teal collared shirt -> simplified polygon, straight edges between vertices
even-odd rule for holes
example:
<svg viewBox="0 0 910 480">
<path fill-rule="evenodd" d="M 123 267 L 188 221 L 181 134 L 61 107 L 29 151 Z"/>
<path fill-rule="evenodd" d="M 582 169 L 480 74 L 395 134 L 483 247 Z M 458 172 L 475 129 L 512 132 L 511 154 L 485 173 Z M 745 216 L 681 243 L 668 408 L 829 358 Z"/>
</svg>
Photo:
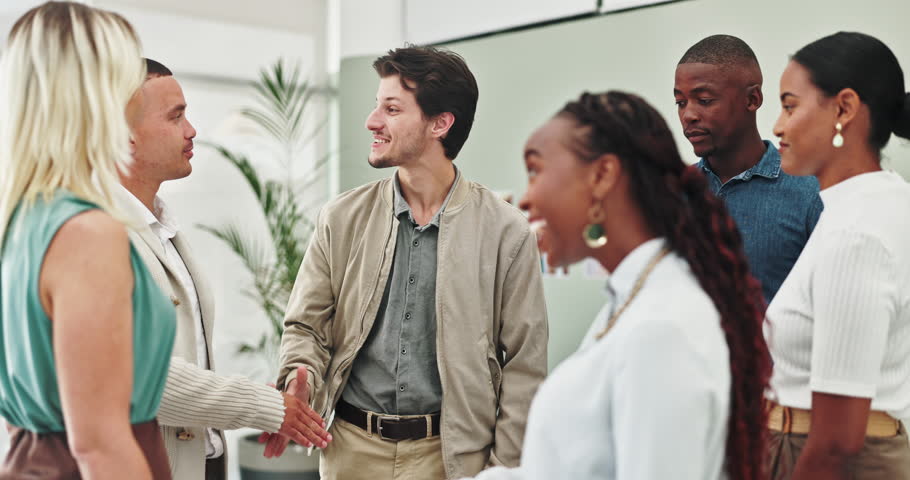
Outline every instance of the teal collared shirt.
<svg viewBox="0 0 910 480">
<path fill-rule="evenodd" d="M 802 251 L 818 220 L 823 208 L 819 193 L 819 184 L 814 176 L 799 177 L 789 175 L 782 171 L 780 155 L 772 143 L 765 140 L 766 151 L 757 164 L 723 183 L 703 158 L 697 165 L 706 174 L 711 190 L 724 201 L 742 236 L 746 255 L 752 274 L 760 281 L 766 301 L 770 303 Z"/>
<path fill-rule="evenodd" d="M 433 413 L 441 411 L 442 391 L 436 355 L 436 293 L 437 247 L 440 221 L 461 173 L 455 168 L 456 178 L 441 207 L 426 225 L 421 226 L 414 220 L 411 207 L 403 197 L 397 173 L 394 179 L 394 213 L 399 222 L 392 270 L 372 330 L 352 366 L 351 374 L 342 396 L 345 401 L 361 409 L 389 415 L 416 415 Z"/>
</svg>

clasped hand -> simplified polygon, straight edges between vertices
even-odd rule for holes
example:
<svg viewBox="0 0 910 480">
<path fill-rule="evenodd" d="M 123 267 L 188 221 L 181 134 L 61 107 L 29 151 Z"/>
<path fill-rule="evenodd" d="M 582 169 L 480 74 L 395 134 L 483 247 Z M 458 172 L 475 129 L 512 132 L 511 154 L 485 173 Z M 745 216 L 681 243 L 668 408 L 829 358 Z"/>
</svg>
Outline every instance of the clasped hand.
<svg viewBox="0 0 910 480">
<path fill-rule="evenodd" d="M 297 377 L 289 382 L 286 391 L 282 392 L 285 406 L 285 418 L 278 432 L 274 433 L 262 433 L 259 438 L 259 443 L 267 443 L 263 454 L 267 458 L 278 457 L 282 455 L 291 440 L 305 447 L 315 446 L 324 449 L 333 438 L 326 430 L 326 424 L 323 418 L 309 406 L 309 387 L 307 379 L 308 372 L 305 367 L 300 366 L 297 371 Z"/>
</svg>

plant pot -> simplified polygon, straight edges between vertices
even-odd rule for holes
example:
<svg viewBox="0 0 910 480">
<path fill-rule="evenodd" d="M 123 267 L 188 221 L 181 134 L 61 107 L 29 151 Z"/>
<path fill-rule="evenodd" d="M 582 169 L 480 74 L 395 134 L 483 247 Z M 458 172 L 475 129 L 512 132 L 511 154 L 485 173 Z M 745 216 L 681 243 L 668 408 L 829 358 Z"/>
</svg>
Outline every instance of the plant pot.
<svg viewBox="0 0 910 480">
<path fill-rule="evenodd" d="M 259 434 L 252 434 L 241 437 L 238 441 L 238 459 L 241 480 L 319 480 L 319 454 L 315 449 L 311 456 L 307 456 L 307 449 L 292 442 L 281 457 L 268 459 L 263 456 L 265 445 L 258 442 Z"/>
</svg>

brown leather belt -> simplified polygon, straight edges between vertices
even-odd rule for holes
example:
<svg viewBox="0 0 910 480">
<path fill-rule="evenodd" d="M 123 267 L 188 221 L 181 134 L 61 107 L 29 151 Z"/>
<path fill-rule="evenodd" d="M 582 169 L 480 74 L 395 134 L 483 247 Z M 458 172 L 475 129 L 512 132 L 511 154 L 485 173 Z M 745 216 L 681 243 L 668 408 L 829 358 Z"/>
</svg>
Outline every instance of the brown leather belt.
<svg viewBox="0 0 910 480">
<path fill-rule="evenodd" d="M 440 435 L 440 413 L 421 416 L 408 416 L 404 417 L 378 414 L 362 410 L 340 399 L 335 410 L 336 416 L 366 431 L 370 434 L 378 434 L 381 439 L 391 441 L 398 441 L 410 439 L 420 439 Z"/>
<path fill-rule="evenodd" d="M 808 434 L 811 426 L 811 411 L 790 407 L 784 407 L 772 402 L 768 402 L 769 411 L 768 424 L 769 429 L 783 433 Z M 892 437 L 899 434 L 901 427 L 900 421 L 881 411 L 870 411 L 866 432 L 866 437 Z"/>
</svg>

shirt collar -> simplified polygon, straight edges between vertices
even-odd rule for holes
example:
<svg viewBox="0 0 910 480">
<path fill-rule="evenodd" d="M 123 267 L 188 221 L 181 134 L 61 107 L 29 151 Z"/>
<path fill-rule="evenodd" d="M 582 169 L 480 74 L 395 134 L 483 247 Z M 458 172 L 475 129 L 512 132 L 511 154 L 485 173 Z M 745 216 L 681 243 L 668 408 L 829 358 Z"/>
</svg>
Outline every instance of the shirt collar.
<svg viewBox="0 0 910 480">
<path fill-rule="evenodd" d="M 624 258 L 611 274 L 607 286 L 608 294 L 615 301 L 626 298 L 631 291 L 643 270 L 666 244 L 665 238 L 656 238 L 645 242 L 638 246 Z"/>
<path fill-rule="evenodd" d="M 129 199 L 131 209 L 141 216 L 142 220 L 145 221 L 156 235 L 163 239 L 171 239 L 175 237 L 179 230 L 179 226 L 176 221 L 170 214 L 169 210 L 166 204 L 160 197 L 156 196 L 153 205 L 155 212 L 150 211 L 134 194 L 121 185 L 119 186 L 125 193 L 124 197 Z"/>
<path fill-rule="evenodd" d="M 402 214 L 407 213 L 409 220 L 415 224 L 417 223 L 412 216 L 412 211 L 410 206 L 404 198 L 402 194 L 398 174 L 396 171 L 393 182 L 394 188 L 394 212 L 396 217 L 400 217 Z M 456 175 L 455 179 L 441 206 L 427 225 L 419 228 L 425 229 L 431 225 L 438 228 L 441 214 L 445 209 L 460 178 L 460 171 L 454 166 Z"/>
<path fill-rule="evenodd" d="M 735 176 L 731 180 L 735 179 L 744 181 L 748 181 L 755 175 L 771 179 L 775 179 L 780 176 L 781 168 L 781 162 L 780 155 L 776 147 L 769 140 L 762 140 L 766 146 L 766 150 L 759 162 L 749 169 Z M 699 162 L 698 165 L 703 171 L 713 173 L 709 165 L 703 157 Z"/>
</svg>

